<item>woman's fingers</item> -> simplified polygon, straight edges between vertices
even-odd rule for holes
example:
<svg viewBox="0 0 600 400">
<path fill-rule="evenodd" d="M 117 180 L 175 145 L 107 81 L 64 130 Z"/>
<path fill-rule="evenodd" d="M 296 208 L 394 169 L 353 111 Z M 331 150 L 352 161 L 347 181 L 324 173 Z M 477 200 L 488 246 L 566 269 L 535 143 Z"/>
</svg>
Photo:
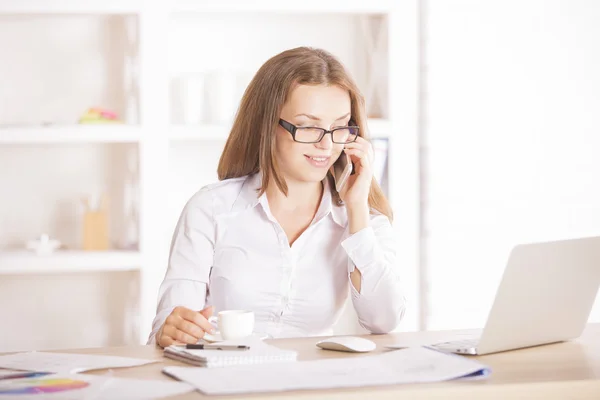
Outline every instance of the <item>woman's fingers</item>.
<svg viewBox="0 0 600 400">
<path fill-rule="evenodd" d="M 164 335 L 161 333 L 160 337 L 157 340 L 157 344 L 162 347 L 167 347 L 175 343 L 173 339 L 169 337 Z"/>
<path fill-rule="evenodd" d="M 198 312 L 182 307 L 176 307 L 171 314 L 167 317 L 163 326 L 159 333 L 158 344 L 164 347 L 176 343 L 186 344 L 189 343 L 196 343 L 200 338 L 204 337 L 205 332 L 214 332 L 214 327 L 210 323 L 205 316 Z"/>
<path fill-rule="evenodd" d="M 358 173 L 362 173 L 364 169 L 370 171 L 370 161 L 367 154 L 366 154 L 364 150 L 360 149 L 344 149 L 345 152 L 353 158 L 354 158 L 353 162 L 359 161 L 361 170 L 357 170 Z"/>
<path fill-rule="evenodd" d="M 199 312 L 188 309 L 183 307 L 179 310 L 179 314 L 182 319 L 186 320 L 196 325 L 206 332 L 210 332 L 214 330 L 214 328 L 210 322 Z"/>
<path fill-rule="evenodd" d="M 197 338 L 183 331 L 172 325 L 164 326 L 163 333 L 163 340 L 168 341 L 177 341 L 181 342 L 185 344 L 193 344 L 197 342 L 199 338 Z"/>
<path fill-rule="evenodd" d="M 196 324 L 186 320 L 183 319 L 179 321 L 179 322 L 176 326 L 179 330 L 184 332 L 185 333 L 198 339 L 202 338 L 205 334 L 205 330 Z"/>
<path fill-rule="evenodd" d="M 344 145 L 344 149 L 357 149 L 361 150 L 371 159 L 373 155 L 373 149 L 371 143 L 367 141 L 362 138 L 358 138 L 357 141 L 350 143 Z"/>
<path fill-rule="evenodd" d="M 161 333 L 161 334 L 158 340 L 157 339 L 157 344 L 162 347 L 166 347 L 172 345 L 184 345 L 185 343 L 174 339 Z"/>
</svg>

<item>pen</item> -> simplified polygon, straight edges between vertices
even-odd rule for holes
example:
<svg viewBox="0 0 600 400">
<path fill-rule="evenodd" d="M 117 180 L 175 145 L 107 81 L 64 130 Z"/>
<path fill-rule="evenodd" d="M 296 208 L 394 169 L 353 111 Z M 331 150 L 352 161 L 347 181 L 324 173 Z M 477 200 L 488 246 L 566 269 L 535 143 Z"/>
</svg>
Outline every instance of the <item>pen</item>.
<svg viewBox="0 0 600 400">
<path fill-rule="evenodd" d="M 235 350 L 240 351 L 249 350 L 251 347 L 244 345 L 229 345 L 207 344 L 186 344 L 185 347 L 187 349 L 192 349 L 215 350 L 228 350 L 226 351 Z"/>
</svg>

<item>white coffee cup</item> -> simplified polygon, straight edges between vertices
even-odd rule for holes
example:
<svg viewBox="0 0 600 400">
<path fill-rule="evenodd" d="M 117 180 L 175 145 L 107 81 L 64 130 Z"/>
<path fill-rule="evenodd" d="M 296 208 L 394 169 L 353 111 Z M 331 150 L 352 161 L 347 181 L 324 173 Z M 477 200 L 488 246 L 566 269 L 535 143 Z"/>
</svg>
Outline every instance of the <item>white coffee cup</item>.
<svg viewBox="0 0 600 400">
<path fill-rule="evenodd" d="M 207 320 L 212 324 L 217 323 L 218 331 L 216 335 L 205 334 L 204 339 L 208 341 L 219 341 L 218 337 L 219 333 L 222 340 L 233 340 L 245 338 L 252 335 L 254 328 L 254 314 L 252 311 L 240 310 L 225 310 L 218 312 L 217 316 L 212 316 Z"/>
</svg>

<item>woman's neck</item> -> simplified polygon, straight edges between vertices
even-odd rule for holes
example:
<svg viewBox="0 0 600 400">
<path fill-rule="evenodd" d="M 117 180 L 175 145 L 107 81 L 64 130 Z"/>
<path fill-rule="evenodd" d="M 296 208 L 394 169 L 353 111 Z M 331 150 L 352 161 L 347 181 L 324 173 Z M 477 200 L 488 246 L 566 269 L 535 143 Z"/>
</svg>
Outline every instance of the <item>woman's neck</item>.
<svg viewBox="0 0 600 400">
<path fill-rule="evenodd" d="M 323 186 L 322 182 L 297 182 L 288 179 L 286 182 L 288 190 L 287 196 L 283 194 L 275 184 L 270 184 L 266 191 L 266 195 L 269 203 L 269 207 L 274 211 L 289 212 L 304 212 L 315 213 L 320 203 L 323 191 Z"/>
</svg>

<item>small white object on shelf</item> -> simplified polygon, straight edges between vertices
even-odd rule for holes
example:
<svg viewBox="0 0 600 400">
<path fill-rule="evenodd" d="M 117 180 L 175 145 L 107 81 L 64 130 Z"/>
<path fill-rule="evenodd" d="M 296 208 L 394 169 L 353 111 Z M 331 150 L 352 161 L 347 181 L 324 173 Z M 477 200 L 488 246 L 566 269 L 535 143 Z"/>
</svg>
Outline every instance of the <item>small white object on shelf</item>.
<svg viewBox="0 0 600 400">
<path fill-rule="evenodd" d="M 51 238 L 46 234 L 42 234 L 38 239 L 28 241 L 26 245 L 27 249 L 32 250 L 39 256 L 47 255 L 51 254 L 61 246 L 60 241 Z"/>
<path fill-rule="evenodd" d="M 141 256 L 139 252 L 135 251 L 86 251 L 60 250 L 45 256 L 39 256 L 27 250 L 18 250 L 12 251 L 0 251 L 0 275 L 5 274 L 11 274 L 18 275 L 23 274 L 84 272 L 103 271 L 118 271 L 139 270 L 141 265 Z"/>
</svg>

